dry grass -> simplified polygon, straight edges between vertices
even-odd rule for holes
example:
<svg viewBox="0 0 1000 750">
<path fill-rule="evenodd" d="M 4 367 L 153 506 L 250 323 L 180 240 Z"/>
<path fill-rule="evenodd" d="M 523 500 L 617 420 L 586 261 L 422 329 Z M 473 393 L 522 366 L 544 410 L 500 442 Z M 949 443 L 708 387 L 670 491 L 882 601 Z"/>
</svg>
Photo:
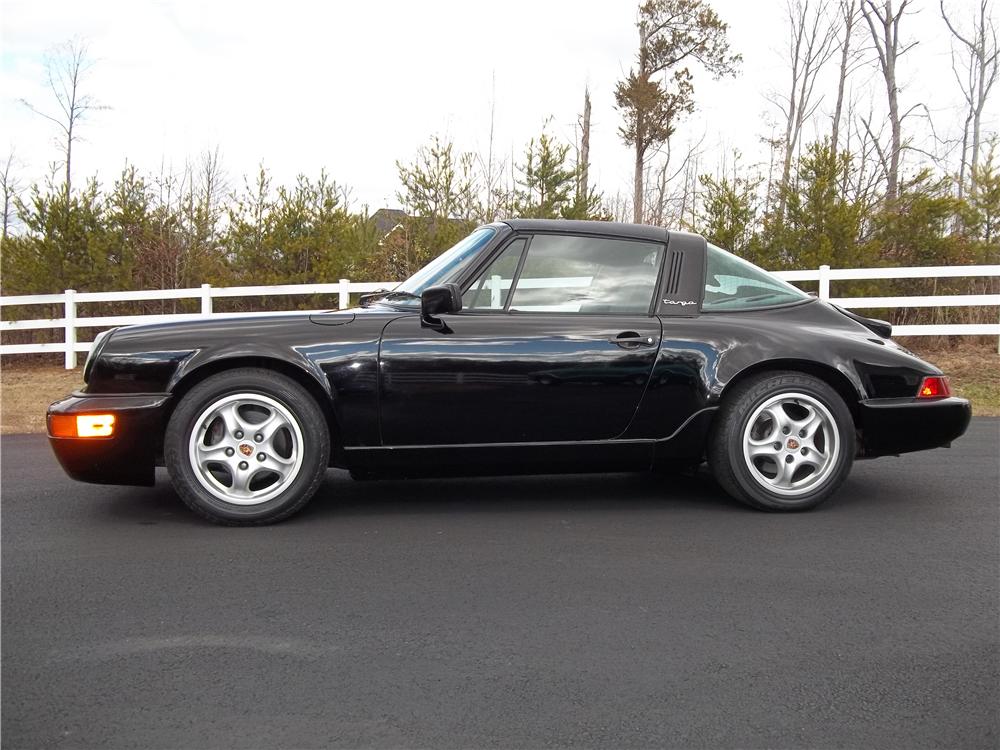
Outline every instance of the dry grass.
<svg viewBox="0 0 1000 750">
<path fill-rule="evenodd" d="M 971 401 L 974 416 L 1000 416 L 1000 355 L 997 350 L 996 338 L 985 344 L 964 343 L 951 346 L 939 344 L 930 344 L 915 337 L 899 341 L 916 354 L 937 366 L 947 375 L 954 393 Z"/>
<path fill-rule="evenodd" d="M 5 361 L 0 369 L 0 434 L 45 432 L 45 411 L 50 403 L 82 387 L 82 369 L 68 371 L 56 365 L 10 365 Z"/>
<path fill-rule="evenodd" d="M 45 432 L 45 410 L 50 403 L 82 387 L 82 370 L 66 371 L 56 364 L 26 364 L 5 362 L 0 370 L 0 434 Z M 939 367 L 949 375 L 954 392 L 972 401 L 974 414 L 980 416 L 1000 416 L 1000 359 L 995 342 L 987 344 L 960 344 L 952 346 L 914 338 L 901 342 L 916 353 Z"/>
</svg>

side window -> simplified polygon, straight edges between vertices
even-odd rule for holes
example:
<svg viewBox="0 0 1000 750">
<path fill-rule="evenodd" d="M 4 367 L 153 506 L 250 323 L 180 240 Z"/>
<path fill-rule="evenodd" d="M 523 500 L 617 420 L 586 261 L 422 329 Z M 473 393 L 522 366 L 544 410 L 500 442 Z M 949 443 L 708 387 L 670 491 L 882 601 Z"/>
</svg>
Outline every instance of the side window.
<svg viewBox="0 0 1000 750">
<path fill-rule="evenodd" d="M 664 248 L 662 244 L 605 238 L 539 234 L 533 237 L 522 271 L 517 281 L 510 307 L 511 311 L 532 311 L 643 314 L 649 310 Z"/>
<path fill-rule="evenodd" d="M 797 288 L 744 260 L 709 243 L 707 247 L 707 267 L 705 292 L 702 311 L 750 309 L 758 307 L 793 303 L 808 299 L 808 295 Z"/>
<path fill-rule="evenodd" d="M 506 307 L 517 268 L 526 243 L 526 239 L 517 239 L 507 246 L 473 283 L 463 295 L 463 309 L 474 310 L 502 310 Z"/>
</svg>

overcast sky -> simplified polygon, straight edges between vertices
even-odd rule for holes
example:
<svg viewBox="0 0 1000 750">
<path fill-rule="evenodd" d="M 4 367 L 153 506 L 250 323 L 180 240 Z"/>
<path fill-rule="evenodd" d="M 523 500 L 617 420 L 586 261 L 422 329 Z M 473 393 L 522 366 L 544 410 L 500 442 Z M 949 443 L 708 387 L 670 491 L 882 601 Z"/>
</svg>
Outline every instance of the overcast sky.
<svg viewBox="0 0 1000 750">
<path fill-rule="evenodd" d="M 407 160 L 434 132 L 452 138 L 460 149 L 486 152 L 495 75 L 496 145 L 502 153 L 518 152 L 549 116 L 552 132 L 571 141 L 586 84 L 593 96 L 592 173 L 605 193 L 629 192 L 632 158 L 618 136 L 612 89 L 634 56 L 636 0 L 546 0 L 389 2 L 377 0 L 342 2 L 183 0 L 2 0 L 0 7 L 0 146 L 15 151 L 22 182 L 42 179 L 58 153 L 55 128 L 17 102 L 23 97 L 44 110 L 54 108 L 43 74 L 46 51 L 72 36 L 85 39 L 94 62 L 84 88 L 110 109 L 90 115 L 75 154 L 74 178 L 96 174 L 104 181 L 112 181 L 128 159 L 144 171 L 177 170 L 205 149 L 219 148 L 230 185 L 235 188 L 263 161 L 280 183 L 325 168 L 333 178 L 351 188 L 355 205 L 397 206 L 395 159 Z M 769 119 L 778 116 L 764 95 L 786 88 L 784 0 L 712 0 L 712 4 L 729 26 L 732 45 L 745 59 L 737 79 L 716 82 L 699 70 L 694 74 L 698 111 L 685 122 L 677 141 L 704 138 L 704 171 L 712 171 L 733 147 L 741 150 L 747 163 L 766 158 L 759 138 L 770 133 Z M 939 134 L 954 134 L 959 121 L 959 94 L 950 70 L 948 37 L 935 0 L 914 0 L 915 13 L 903 20 L 903 37 L 921 42 L 900 61 L 903 106 L 926 102 Z M 864 67 L 852 82 L 866 111 L 873 90 L 877 113 L 884 94 L 873 68 Z M 960 18 L 971 13 L 973 0 L 948 0 Z M 921 146 L 932 147 L 922 123 L 911 120 Z M 823 117 L 833 109 L 833 80 L 819 111 Z M 988 126 L 995 130 L 999 119 L 996 98 L 987 114 Z"/>
</svg>

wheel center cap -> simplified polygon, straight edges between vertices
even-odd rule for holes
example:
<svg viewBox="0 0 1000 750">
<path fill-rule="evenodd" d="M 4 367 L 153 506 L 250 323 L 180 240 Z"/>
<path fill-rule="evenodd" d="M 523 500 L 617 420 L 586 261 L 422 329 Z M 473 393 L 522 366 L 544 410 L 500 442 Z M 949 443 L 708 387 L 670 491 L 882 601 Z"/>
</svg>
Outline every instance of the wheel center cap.
<svg viewBox="0 0 1000 750">
<path fill-rule="evenodd" d="M 787 446 L 789 450 L 796 450 L 800 447 L 800 443 L 794 438 L 789 438 L 787 442 Z M 242 446 L 241 449 L 242 451 Z"/>
<path fill-rule="evenodd" d="M 254 449 L 251 445 L 245 443 L 239 444 L 239 451 L 245 456 L 249 456 L 253 453 Z"/>
</svg>

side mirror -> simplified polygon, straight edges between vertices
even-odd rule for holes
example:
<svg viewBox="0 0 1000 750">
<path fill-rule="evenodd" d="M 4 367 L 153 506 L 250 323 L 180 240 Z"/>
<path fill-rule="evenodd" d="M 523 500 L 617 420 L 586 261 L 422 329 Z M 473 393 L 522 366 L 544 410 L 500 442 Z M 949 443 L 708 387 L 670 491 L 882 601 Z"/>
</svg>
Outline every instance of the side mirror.
<svg viewBox="0 0 1000 750">
<path fill-rule="evenodd" d="M 424 289 L 421 295 L 421 313 L 424 320 L 429 320 L 435 316 L 442 314 L 459 312 L 462 308 L 462 298 L 460 289 L 456 283 L 441 284 Z"/>
<path fill-rule="evenodd" d="M 433 286 L 424 289 L 421 295 L 421 326 L 436 329 L 445 335 L 452 332 L 445 322 L 436 316 L 447 313 L 454 313 L 462 310 L 462 301 L 460 288 L 454 282 L 441 285 Z"/>
</svg>

